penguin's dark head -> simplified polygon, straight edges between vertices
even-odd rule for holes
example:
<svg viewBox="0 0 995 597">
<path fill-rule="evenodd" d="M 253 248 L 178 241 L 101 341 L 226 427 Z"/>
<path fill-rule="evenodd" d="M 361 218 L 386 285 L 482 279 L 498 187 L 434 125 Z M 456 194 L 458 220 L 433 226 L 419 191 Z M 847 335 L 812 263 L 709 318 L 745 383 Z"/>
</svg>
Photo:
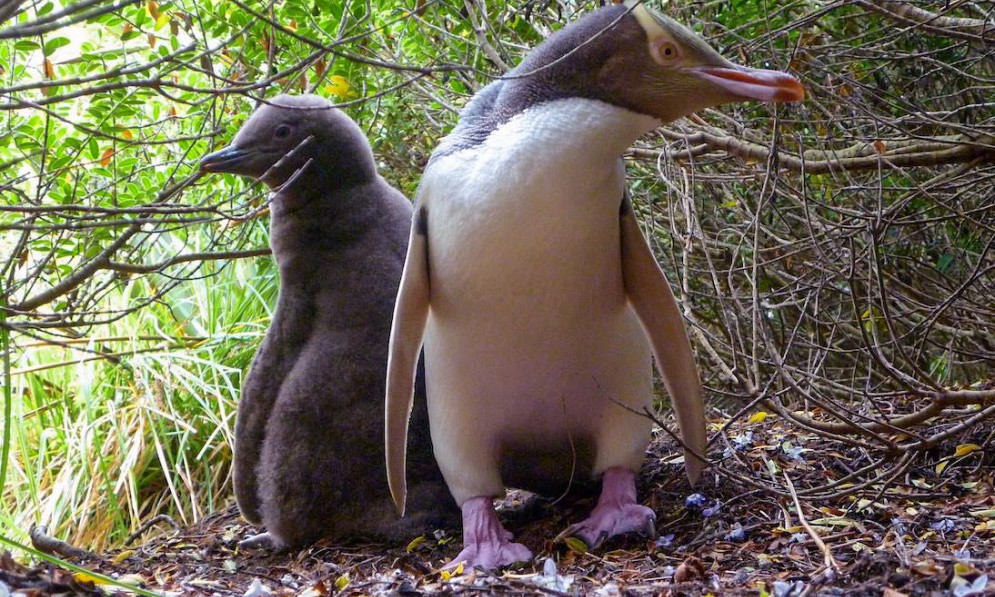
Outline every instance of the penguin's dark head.
<svg viewBox="0 0 995 597">
<path fill-rule="evenodd" d="M 200 168 L 207 172 L 230 173 L 258 179 L 272 188 L 280 187 L 293 177 L 312 181 L 319 179 L 332 186 L 366 180 L 375 175 L 375 164 L 372 152 L 364 135 L 354 122 L 325 99 L 314 95 L 289 96 L 280 95 L 259 106 L 235 136 L 230 145 L 201 159 Z"/>
<path fill-rule="evenodd" d="M 691 30 L 633 0 L 629 0 L 623 5 L 609 6 L 593 12 L 558 32 L 537 48 L 513 73 L 525 79 L 535 76 L 535 84 L 544 88 L 542 95 L 585 97 L 617 105 L 668 122 L 702 109 L 726 103 L 754 100 L 768 102 L 792 102 L 804 99 L 804 90 L 798 80 L 783 72 L 743 67 L 726 60 Z"/>
</svg>

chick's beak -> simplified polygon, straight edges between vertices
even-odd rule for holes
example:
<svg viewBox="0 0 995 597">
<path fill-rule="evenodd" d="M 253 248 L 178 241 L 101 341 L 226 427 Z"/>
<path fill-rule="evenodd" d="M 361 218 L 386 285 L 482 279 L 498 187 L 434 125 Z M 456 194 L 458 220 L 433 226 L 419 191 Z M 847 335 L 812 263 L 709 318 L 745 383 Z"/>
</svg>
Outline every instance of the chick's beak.
<svg viewBox="0 0 995 597">
<path fill-rule="evenodd" d="M 200 169 L 207 172 L 230 173 L 239 173 L 244 163 L 250 155 L 251 152 L 231 146 L 228 146 L 216 152 L 207 155 L 202 158 L 200 162 Z"/>
<path fill-rule="evenodd" d="M 740 98 L 779 103 L 801 101 L 805 96 L 804 88 L 796 78 L 784 72 L 736 66 L 727 67 L 717 66 L 702 66 L 686 69 L 692 74 Z"/>
</svg>

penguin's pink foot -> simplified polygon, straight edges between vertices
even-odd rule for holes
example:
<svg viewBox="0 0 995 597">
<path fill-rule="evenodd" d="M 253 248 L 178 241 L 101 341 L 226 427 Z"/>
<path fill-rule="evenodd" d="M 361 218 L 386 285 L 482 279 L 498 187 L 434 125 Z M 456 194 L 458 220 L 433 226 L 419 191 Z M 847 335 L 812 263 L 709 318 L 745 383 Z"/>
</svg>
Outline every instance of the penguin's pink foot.
<svg viewBox="0 0 995 597">
<path fill-rule="evenodd" d="M 478 568 L 493 569 L 532 559 L 532 552 L 522 544 L 511 542 L 513 535 L 502 526 L 494 509 L 492 499 L 487 496 L 479 496 L 465 501 L 461 507 L 463 523 L 463 550 L 444 568 L 451 569 L 463 564 L 465 568 Z"/>
<path fill-rule="evenodd" d="M 570 526 L 558 536 L 557 540 L 572 536 L 582 539 L 590 548 L 594 548 L 610 537 L 635 531 L 649 537 L 655 536 L 655 515 L 651 509 L 636 503 L 635 475 L 633 471 L 618 466 L 605 471 L 602 482 L 602 491 L 597 505 L 589 517 L 585 520 Z"/>
</svg>

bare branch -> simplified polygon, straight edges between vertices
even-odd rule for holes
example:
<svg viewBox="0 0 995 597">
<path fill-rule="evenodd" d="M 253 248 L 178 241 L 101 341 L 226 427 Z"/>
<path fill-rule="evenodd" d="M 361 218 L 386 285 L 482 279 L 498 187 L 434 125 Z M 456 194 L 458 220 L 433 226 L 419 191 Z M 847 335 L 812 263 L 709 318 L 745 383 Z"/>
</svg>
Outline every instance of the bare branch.
<svg viewBox="0 0 995 597">
<path fill-rule="evenodd" d="M 775 157 L 777 166 L 798 173 L 821 174 L 845 170 L 877 170 L 883 165 L 893 168 L 937 166 L 967 162 L 986 163 L 995 163 L 995 137 L 983 137 L 971 140 L 962 136 L 948 141 L 911 143 L 907 141 L 896 142 L 894 150 L 877 151 L 872 143 L 861 143 L 836 152 L 828 150 L 807 151 L 798 156 L 780 150 Z M 672 159 L 689 159 L 692 155 L 696 157 L 710 151 L 722 151 L 751 162 L 770 160 L 771 154 L 768 147 L 746 141 L 730 135 L 717 134 L 712 131 L 698 131 L 688 134 L 674 133 L 666 129 L 663 134 L 670 140 L 693 148 L 667 155 Z M 629 153 L 632 157 L 655 161 L 663 157 L 664 151 L 638 148 L 631 148 Z M 881 142 L 883 147 L 892 145 L 892 142 Z"/>
<path fill-rule="evenodd" d="M 928 11 L 902 0 L 858 0 L 857 4 L 863 7 L 887 16 L 900 22 L 915 26 L 920 26 L 937 34 L 950 37 L 957 37 L 990 44 L 995 43 L 995 21 L 968 18 L 950 17 Z"/>
</svg>

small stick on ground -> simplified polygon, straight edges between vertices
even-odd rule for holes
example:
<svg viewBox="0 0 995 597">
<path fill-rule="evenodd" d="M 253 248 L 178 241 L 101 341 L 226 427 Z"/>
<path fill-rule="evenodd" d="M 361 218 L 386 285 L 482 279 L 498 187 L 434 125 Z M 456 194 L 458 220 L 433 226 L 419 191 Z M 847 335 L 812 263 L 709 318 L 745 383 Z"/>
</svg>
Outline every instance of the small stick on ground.
<svg viewBox="0 0 995 597">
<path fill-rule="evenodd" d="M 182 531 L 182 527 L 173 519 L 169 516 L 164 514 L 160 514 L 148 520 L 144 523 L 134 532 L 130 535 L 128 537 L 124 543 L 125 546 L 129 546 L 139 537 L 154 525 L 160 522 L 166 522 L 177 531 Z"/>
<path fill-rule="evenodd" d="M 29 536 L 34 548 L 44 553 L 55 556 L 60 556 L 68 558 L 100 560 L 100 556 L 81 548 L 76 547 L 66 542 L 49 535 L 47 526 L 41 525 L 32 525 L 29 531 Z"/>
<path fill-rule="evenodd" d="M 822 552 L 824 556 L 824 564 L 823 568 L 816 572 L 815 576 L 827 570 L 832 570 L 833 573 L 840 573 L 840 567 L 832 555 L 828 547 L 820 537 L 813 527 L 809 524 L 805 516 L 793 485 L 787 473 L 783 473 L 787 486 L 794 503 L 800 523 L 811 537 Z"/>
</svg>

